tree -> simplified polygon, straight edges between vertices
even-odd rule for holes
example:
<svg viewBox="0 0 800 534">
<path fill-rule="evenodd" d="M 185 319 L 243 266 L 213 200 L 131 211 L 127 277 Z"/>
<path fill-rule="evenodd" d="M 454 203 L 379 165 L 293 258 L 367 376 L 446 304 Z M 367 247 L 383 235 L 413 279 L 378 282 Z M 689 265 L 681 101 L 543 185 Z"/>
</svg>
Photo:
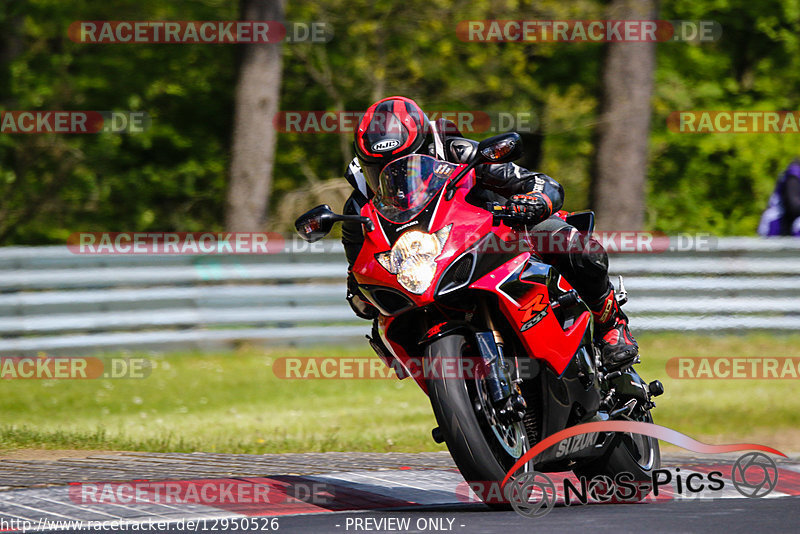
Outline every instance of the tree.
<svg viewBox="0 0 800 534">
<path fill-rule="evenodd" d="M 0 245 L 62 243 L 75 231 L 219 231 L 223 228 L 236 67 L 233 45 L 199 44 L 99 44 L 72 42 L 66 30 L 75 20 L 232 20 L 238 18 L 238 6 L 213 2 L 165 3 L 160 0 L 108 0 L 101 4 L 88 0 L 16 0 L 0 4 L 0 50 L 0 110 L 80 110 L 146 112 L 151 119 L 143 132 L 125 134 L 107 133 L 80 135 L 0 133 Z M 20 42 L 7 46 L 12 35 Z"/>
<path fill-rule="evenodd" d="M 229 184 L 226 211 L 226 228 L 231 231 L 253 231 L 261 229 L 266 219 L 275 154 L 276 132 L 272 121 L 278 110 L 282 68 L 281 45 L 276 43 L 253 43 L 244 45 L 235 95 L 235 108 Z M 242 20 L 282 21 L 284 10 L 283 0 L 241 0 Z"/>
<path fill-rule="evenodd" d="M 648 146 L 655 65 L 656 43 L 610 42 L 607 47 L 603 75 L 602 95 L 594 165 L 595 169 L 592 192 L 593 207 L 597 215 L 598 227 L 605 229 L 639 230 L 643 228 L 645 211 L 645 182 L 648 158 Z M 657 8 L 655 0 L 612 0 L 607 20 L 652 20 L 656 18 Z"/>
</svg>

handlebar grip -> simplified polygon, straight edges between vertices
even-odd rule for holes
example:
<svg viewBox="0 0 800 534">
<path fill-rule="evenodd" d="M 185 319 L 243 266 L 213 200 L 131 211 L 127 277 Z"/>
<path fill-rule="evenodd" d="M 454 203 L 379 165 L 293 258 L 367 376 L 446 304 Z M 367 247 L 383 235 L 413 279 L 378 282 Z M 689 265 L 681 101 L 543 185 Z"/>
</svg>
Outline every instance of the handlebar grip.
<svg viewBox="0 0 800 534">
<path fill-rule="evenodd" d="M 504 219 L 512 221 L 516 221 L 521 223 L 525 223 L 525 217 L 515 213 L 509 209 L 505 206 L 497 204 L 492 205 L 490 210 L 494 217 L 498 219 Z"/>
</svg>

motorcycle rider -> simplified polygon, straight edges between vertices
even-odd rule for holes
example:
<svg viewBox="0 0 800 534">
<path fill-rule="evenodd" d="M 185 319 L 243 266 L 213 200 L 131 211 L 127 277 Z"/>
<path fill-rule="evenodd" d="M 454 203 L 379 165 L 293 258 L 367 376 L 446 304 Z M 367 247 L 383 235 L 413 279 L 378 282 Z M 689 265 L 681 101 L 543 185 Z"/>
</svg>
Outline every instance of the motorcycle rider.
<svg viewBox="0 0 800 534">
<path fill-rule="evenodd" d="M 762 214 L 758 229 L 758 233 L 763 236 L 791 236 L 800 237 L 800 160 L 793 160 L 779 177 L 767 207 Z"/>
<path fill-rule="evenodd" d="M 556 215 L 563 205 L 564 196 L 563 187 L 549 176 L 524 169 L 512 163 L 479 165 L 476 169 L 477 184 L 470 193 L 474 199 L 486 201 L 500 199 L 538 236 L 547 236 L 550 243 L 569 244 L 560 250 L 547 250 L 542 256 L 543 261 L 555 266 L 577 291 L 592 311 L 595 321 L 595 342 L 600 350 L 603 363 L 610 371 L 633 363 L 638 353 L 638 345 L 630 333 L 627 316 L 620 310 L 608 273 L 608 255 L 600 243 L 578 231 Z M 453 123 L 440 119 L 432 124 L 414 100 L 398 96 L 379 100 L 368 108 L 355 131 L 355 157 L 349 165 L 345 177 L 354 189 L 344 206 L 344 214 L 358 214 L 377 189 L 381 170 L 392 161 L 414 153 L 427 154 L 452 163 L 468 163 L 476 152 L 477 142 L 462 137 Z M 349 265 L 347 299 L 356 314 L 365 319 L 376 319 L 378 311 L 359 291 L 351 269 L 365 240 L 361 223 L 347 222 L 342 227 L 342 240 Z"/>
</svg>

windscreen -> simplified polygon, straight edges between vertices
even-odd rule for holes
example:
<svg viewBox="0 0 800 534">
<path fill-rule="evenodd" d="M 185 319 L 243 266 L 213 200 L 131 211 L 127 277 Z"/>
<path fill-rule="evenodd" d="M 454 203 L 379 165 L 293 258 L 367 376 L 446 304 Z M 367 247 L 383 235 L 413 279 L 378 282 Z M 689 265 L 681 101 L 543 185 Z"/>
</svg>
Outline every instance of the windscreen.
<svg viewBox="0 0 800 534">
<path fill-rule="evenodd" d="M 418 154 L 413 154 L 394 161 L 386 166 L 382 171 L 379 178 L 379 188 L 373 200 L 376 209 L 385 217 L 392 222 L 403 223 L 410 221 L 423 210 L 442 188 L 450 177 L 454 174 L 457 165 L 439 160 L 432 157 Z"/>
</svg>

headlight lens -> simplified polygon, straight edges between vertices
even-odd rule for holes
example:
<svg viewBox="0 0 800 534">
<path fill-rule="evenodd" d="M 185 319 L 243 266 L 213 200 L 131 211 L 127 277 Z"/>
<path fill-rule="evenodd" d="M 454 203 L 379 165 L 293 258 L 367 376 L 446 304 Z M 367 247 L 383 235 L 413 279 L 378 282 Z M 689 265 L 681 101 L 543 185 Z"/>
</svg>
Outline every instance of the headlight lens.
<svg viewBox="0 0 800 534">
<path fill-rule="evenodd" d="M 436 265 L 434 260 L 429 256 L 414 255 L 405 260 L 401 266 L 397 276 L 398 280 L 402 286 L 411 292 L 416 294 L 420 294 L 425 292 L 431 284 L 434 278 L 436 270 Z"/>
<path fill-rule="evenodd" d="M 405 233 L 399 238 L 390 251 L 377 254 L 375 259 L 392 274 L 396 274 L 400 284 L 411 293 L 422 294 L 429 288 L 435 276 L 436 268 L 435 258 L 441 254 L 452 227 L 452 223 L 431 235 L 418 230 L 412 230 Z"/>
</svg>

